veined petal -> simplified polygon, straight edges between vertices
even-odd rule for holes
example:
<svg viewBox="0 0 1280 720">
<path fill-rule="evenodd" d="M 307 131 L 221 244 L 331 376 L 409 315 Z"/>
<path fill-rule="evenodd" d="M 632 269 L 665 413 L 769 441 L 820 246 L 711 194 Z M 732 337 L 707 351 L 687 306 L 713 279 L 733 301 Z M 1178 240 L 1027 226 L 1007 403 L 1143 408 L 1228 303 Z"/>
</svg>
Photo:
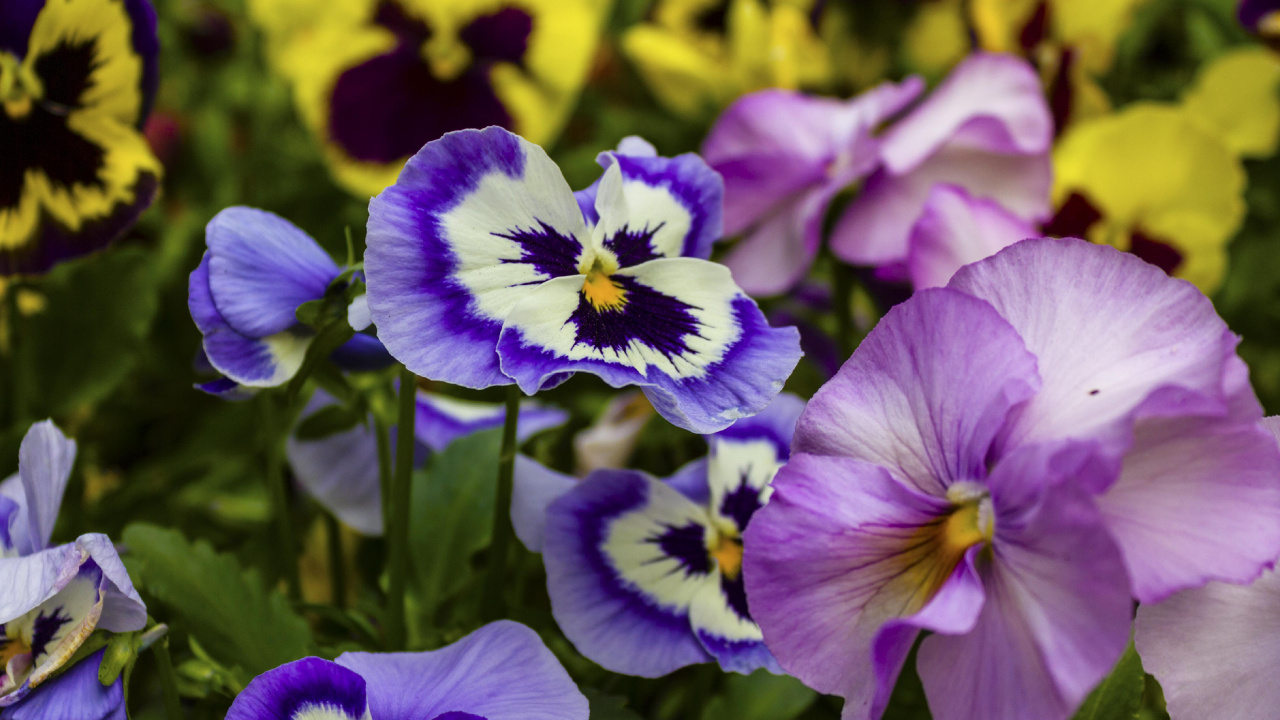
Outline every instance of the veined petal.
<svg viewBox="0 0 1280 720">
<path fill-rule="evenodd" d="M 1236 339 L 1216 313 L 1210 301 L 1189 283 L 1169 278 L 1164 272 L 1130 255 L 1075 239 L 1034 239 L 1015 244 L 992 257 L 961 269 L 947 286 L 988 301 L 1016 330 L 1035 357 L 1043 387 L 1011 417 L 1003 445 L 1061 438 L 1096 439 L 1116 458 L 1127 445 L 1133 415 L 1195 412 L 1226 413 L 1226 382 Z"/>
<path fill-rule="evenodd" d="M 1011 213 L 995 201 L 972 198 L 961 186 L 936 185 L 930 192 L 923 211 L 912 230 L 907 261 L 913 286 L 917 289 L 945 286 L 955 272 L 964 265 L 983 259 L 1020 240 L 1040 235 L 1037 229 L 1029 222 Z"/>
<path fill-rule="evenodd" d="M 760 412 L 779 390 L 799 359 L 798 333 L 792 328 L 771 329 L 754 302 L 742 295 L 723 266 L 692 258 L 664 258 L 621 270 L 602 280 L 615 288 L 611 303 L 599 307 L 586 291 L 584 276 L 559 278 L 545 283 L 510 313 L 499 344 L 503 372 L 515 379 L 526 393 L 532 394 L 558 374 L 575 371 L 592 372 L 614 387 L 639 384 L 661 414 L 675 425 L 697 432 L 718 432 L 737 418 Z"/>
<path fill-rule="evenodd" d="M 24 615 L 52 597 L 76 576 L 82 563 L 82 553 L 73 545 L 61 545 L 27 556 L 0 559 L 0 587 L 8 588 L 0 597 L 0 623 L 6 623 Z"/>
<path fill-rule="evenodd" d="M 885 467 L 923 492 L 940 497 L 950 483 L 985 478 L 989 452 L 1012 408 L 1034 395 L 1040 384 L 1035 361 L 1015 331 L 990 305 L 947 289 L 923 290 L 887 313 L 836 375 L 816 393 L 798 422 L 794 446 L 797 452 L 853 457 Z"/>
<path fill-rule="evenodd" d="M 548 510 L 543 549 L 549 593 L 557 623 L 580 652 L 611 671 L 654 678 L 688 665 L 711 659 L 694 635 L 689 620 L 690 607 L 705 585 L 716 582 L 708 546 L 711 530 L 705 511 L 667 485 L 636 471 L 599 470 L 553 502 Z"/>
<path fill-rule="evenodd" d="M 588 720 L 588 703 L 563 667 L 534 631 L 520 624 L 504 620 L 488 624 L 455 643 L 435 651 L 412 653 L 380 653 L 348 652 L 338 657 L 337 663 L 360 674 L 367 682 L 370 709 L 374 720 L 418 720 L 425 718 L 500 720 Z"/>
<path fill-rule="evenodd" d="M 233 330 L 250 338 L 263 338 L 283 332 L 297 325 L 296 310 L 302 303 L 322 298 L 328 285 L 340 272 L 339 268 L 311 237 L 288 221 L 272 213 L 248 207 L 232 207 L 220 211 L 209 223 L 206 230 L 209 288 L 218 311 Z"/>
<path fill-rule="evenodd" d="M 281 666 L 256 677 L 236 698 L 226 716 L 228 720 L 371 720 L 367 697 L 366 682 L 359 674 L 336 663 L 316 657 L 308 657 Z"/>
<path fill-rule="evenodd" d="M 743 579 L 739 570 L 737 576 L 731 577 L 721 567 L 715 573 L 717 582 L 704 584 L 695 597 L 690 607 L 690 623 L 696 636 L 703 646 L 725 671 L 747 674 L 763 668 L 774 674 L 785 673 L 765 644 L 759 627 L 750 616 Z"/>
<path fill-rule="evenodd" d="M 723 180 L 698 155 L 688 153 L 672 158 L 631 156 L 614 152 L 600 181 L 595 201 L 595 208 L 598 219 L 593 229 L 593 243 L 610 251 L 617 259 L 620 267 L 629 267 L 660 257 L 695 257 L 705 259 L 710 256 L 712 244 L 721 237 L 722 229 Z"/>
<path fill-rule="evenodd" d="M 0 710 L 0 720 L 113 720 L 126 720 L 124 701 L 123 677 L 105 687 L 97 678 L 102 659 L 105 653 L 105 648 L 89 656 L 74 665 L 64 673 L 46 682 L 37 692 L 33 692 L 20 702 Z"/>
<path fill-rule="evenodd" d="M 428 144 L 409 161 L 397 182 L 371 201 L 365 263 L 370 313 L 389 352 L 418 375 L 475 388 L 511 382 L 499 369 L 495 348 L 502 325 L 514 306 L 550 278 L 576 274 L 586 234 L 583 217 L 561 172 L 540 148 L 500 128 L 450 133 Z"/>
<path fill-rule="evenodd" d="M 1241 583 L 1251 581 L 1280 554 L 1280 452 L 1271 433 L 1254 424 L 1193 416 L 1189 418 L 1152 418 L 1137 422 L 1132 448 L 1125 454 L 1119 479 L 1097 501 L 1107 527 L 1123 552 L 1135 596 L 1144 603 L 1157 602 L 1177 590 L 1216 580 Z"/>
<path fill-rule="evenodd" d="M 1200 588 L 1182 591 L 1161 602 L 1141 605 L 1137 613 L 1135 641 L 1145 669 L 1158 679 L 1172 720 L 1197 720 L 1204 717 L 1240 720 L 1268 717 L 1280 702 L 1280 684 L 1275 683 L 1272 670 L 1280 660 L 1280 573 L 1270 569 L 1251 585 L 1243 586 L 1214 582 Z"/>
<path fill-rule="evenodd" d="M 67 438 L 50 420 L 33 424 L 24 437 L 19 452 L 19 473 L 0 484 L 0 496 L 10 498 L 16 504 L 17 512 L 10 517 L 8 530 L 10 546 L 20 555 L 28 555 L 47 549 L 76 454 L 76 442 Z"/>
<path fill-rule="evenodd" d="M 240 384 L 251 387 L 274 387 L 291 379 L 300 367 L 312 338 L 289 330 L 259 339 L 250 338 L 235 331 L 222 316 L 214 303 L 209 287 L 209 268 L 211 255 L 207 252 L 199 266 L 191 273 L 189 285 L 189 309 L 196 324 L 204 336 L 203 347 L 211 365 L 220 372 Z"/>
<path fill-rule="evenodd" d="M 147 615 L 146 607 L 133 585 L 126 569 L 110 539 L 105 535 L 98 533 L 91 533 L 79 536 L 73 545 L 82 553 L 83 563 L 96 565 L 103 575 L 103 608 L 97 626 L 111 632 L 121 633 L 141 630 L 146 625 Z"/>
</svg>

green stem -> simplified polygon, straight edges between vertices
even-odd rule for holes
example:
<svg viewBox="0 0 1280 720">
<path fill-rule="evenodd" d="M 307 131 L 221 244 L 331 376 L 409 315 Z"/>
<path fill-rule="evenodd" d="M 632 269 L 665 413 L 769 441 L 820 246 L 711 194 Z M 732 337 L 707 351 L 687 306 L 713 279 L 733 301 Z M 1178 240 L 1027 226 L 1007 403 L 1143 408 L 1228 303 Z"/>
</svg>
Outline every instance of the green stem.
<svg viewBox="0 0 1280 720">
<path fill-rule="evenodd" d="M 341 609 L 346 607 L 346 574 L 339 522 L 333 514 L 324 512 L 329 564 L 331 594 L 330 603 Z"/>
<path fill-rule="evenodd" d="M 853 270 L 832 255 L 833 293 L 832 301 L 837 324 L 838 343 L 842 356 L 842 360 L 848 359 L 852 354 L 857 344 L 852 305 L 854 286 Z"/>
<path fill-rule="evenodd" d="M 510 518 L 510 510 L 513 488 L 514 463 L 517 451 L 517 426 L 521 394 L 517 385 L 511 384 L 508 389 L 506 408 L 498 470 L 496 493 L 492 526 L 492 540 L 489 551 L 489 564 L 485 596 L 485 617 L 490 620 L 499 619 L 504 616 L 504 591 L 507 582 L 505 565 L 514 533 Z"/>
<path fill-rule="evenodd" d="M 415 438 L 414 428 L 416 409 L 416 376 L 406 368 L 402 368 L 400 375 L 399 402 L 397 430 L 395 474 L 388 504 L 390 523 L 387 528 L 389 548 L 387 627 L 387 643 L 389 651 L 400 651 L 406 649 L 405 600 L 409 556 L 408 537 Z"/>
<path fill-rule="evenodd" d="M 174 668 L 169 651 L 169 639 L 165 637 L 158 640 L 152 647 L 157 659 L 159 673 L 164 704 L 168 720 L 179 720 L 183 718 Z"/>
<path fill-rule="evenodd" d="M 384 532 L 392 523 L 389 513 L 393 473 L 392 459 L 389 428 L 383 420 L 375 418 L 375 432 L 376 436 L 379 466 L 379 478 L 382 514 L 384 522 Z"/>
<path fill-rule="evenodd" d="M 276 520 L 279 563 L 287 582 L 289 598 L 295 602 L 301 601 L 301 588 L 296 545 L 291 514 L 288 503 L 286 481 L 282 468 L 284 437 L 285 430 L 279 422 L 275 405 L 278 400 L 273 394 L 264 394 L 262 399 L 263 419 L 266 435 L 269 439 L 266 462 L 266 480 Z"/>
</svg>

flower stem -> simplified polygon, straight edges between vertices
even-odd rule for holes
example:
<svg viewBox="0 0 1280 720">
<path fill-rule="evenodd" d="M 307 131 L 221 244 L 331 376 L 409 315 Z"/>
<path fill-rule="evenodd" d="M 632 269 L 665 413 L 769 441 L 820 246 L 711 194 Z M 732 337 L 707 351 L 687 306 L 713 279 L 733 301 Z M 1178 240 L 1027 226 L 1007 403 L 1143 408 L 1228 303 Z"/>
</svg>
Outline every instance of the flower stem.
<svg viewBox="0 0 1280 720">
<path fill-rule="evenodd" d="M 276 518 L 278 541 L 277 551 L 280 567 L 286 578 L 289 598 L 295 602 L 301 601 L 301 589 L 296 542 L 293 530 L 292 517 L 288 502 L 286 480 L 282 468 L 284 437 L 287 432 L 287 426 L 279 422 L 276 405 L 277 399 L 272 393 L 265 393 L 262 399 L 263 423 L 268 441 L 266 464 L 266 480 Z"/>
<path fill-rule="evenodd" d="M 152 648 L 156 656 L 164 704 L 168 720 L 182 720 L 183 717 L 174 668 L 169 651 L 169 639 L 164 637 L 155 642 Z"/>
<path fill-rule="evenodd" d="M 833 279 L 832 301 L 837 324 L 838 342 L 842 362 L 850 357 L 856 347 L 857 341 L 852 308 L 854 287 L 853 269 L 831 255 Z"/>
<path fill-rule="evenodd" d="M 387 643 L 389 651 L 400 651 L 406 648 L 405 600 L 409 553 L 409 539 L 408 534 L 415 438 L 414 428 L 416 409 L 416 376 L 406 368 L 401 368 L 400 379 L 395 471 L 388 506 L 389 523 L 387 529 L 389 543 L 388 572 Z"/>
<path fill-rule="evenodd" d="M 325 511 L 324 515 L 329 565 L 329 573 L 331 593 L 330 602 L 339 609 L 344 609 L 346 605 L 346 575 L 339 520 L 331 513 Z"/>
<path fill-rule="evenodd" d="M 506 562 L 512 537 L 514 533 L 510 518 L 510 511 L 513 489 L 514 463 L 517 450 L 517 427 L 521 394 L 518 385 L 509 385 L 508 391 L 498 471 L 492 530 L 492 540 L 489 550 L 489 563 L 485 596 L 485 617 L 490 620 L 501 619 L 504 615 L 503 592 L 507 584 L 506 571 Z"/>
<path fill-rule="evenodd" d="M 392 522 L 389 512 L 393 473 L 392 456 L 389 428 L 383 420 L 375 418 L 375 429 L 379 466 L 379 482 L 382 514 L 384 523 L 384 534 Z"/>
</svg>

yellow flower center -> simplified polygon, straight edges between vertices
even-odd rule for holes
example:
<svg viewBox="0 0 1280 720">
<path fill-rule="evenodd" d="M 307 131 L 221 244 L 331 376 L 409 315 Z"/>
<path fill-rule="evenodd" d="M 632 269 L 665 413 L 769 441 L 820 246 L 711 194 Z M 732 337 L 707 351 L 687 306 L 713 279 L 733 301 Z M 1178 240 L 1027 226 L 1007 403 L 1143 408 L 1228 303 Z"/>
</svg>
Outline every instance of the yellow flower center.
<svg viewBox="0 0 1280 720">
<path fill-rule="evenodd" d="M 984 487 L 976 483 L 961 482 L 953 484 L 948 490 L 947 498 L 953 506 L 946 515 L 912 531 L 903 538 L 903 550 L 896 554 L 893 561 L 899 568 L 896 579 L 891 582 L 906 599 L 903 605 L 902 615 L 913 614 L 923 608 L 945 584 L 969 548 L 990 542 L 994 535 L 994 514 L 990 499 Z"/>
<path fill-rule="evenodd" d="M 597 311 L 620 311 L 626 304 L 626 290 L 615 280 L 611 276 L 611 270 L 607 268 L 602 260 L 597 258 L 585 273 L 586 277 L 581 292 Z"/>
<path fill-rule="evenodd" d="M 733 580 L 737 579 L 741 571 L 743 555 L 743 546 L 741 538 L 735 535 L 720 533 L 716 545 L 710 552 L 711 557 L 715 560 L 724 577 Z"/>
<path fill-rule="evenodd" d="M 26 117 L 30 112 L 35 102 L 43 98 L 43 86 L 30 67 L 20 63 L 14 55 L 6 52 L 0 52 L 0 102 L 9 118 L 16 119 Z"/>
</svg>

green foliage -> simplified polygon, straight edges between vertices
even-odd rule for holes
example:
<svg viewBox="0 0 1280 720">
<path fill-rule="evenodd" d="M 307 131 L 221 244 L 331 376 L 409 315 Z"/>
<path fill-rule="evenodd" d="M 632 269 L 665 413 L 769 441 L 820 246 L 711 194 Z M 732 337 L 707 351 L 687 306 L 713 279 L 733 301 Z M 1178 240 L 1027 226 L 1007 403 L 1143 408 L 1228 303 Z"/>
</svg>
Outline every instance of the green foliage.
<svg viewBox="0 0 1280 720">
<path fill-rule="evenodd" d="M 1086 699 L 1073 720 L 1133 720 L 1138 716 L 1142 703 L 1145 686 L 1145 675 L 1141 661 L 1135 650 L 1134 646 L 1131 642 L 1113 670 Z"/>
<path fill-rule="evenodd" d="M 732 673 L 726 677 L 724 693 L 712 699 L 704 709 L 701 720 L 721 720 L 728 717 L 737 720 L 790 720 L 797 717 L 815 702 L 817 694 L 793 677 L 774 675 L 765 670 L 759 670 L 748 676 Z"/>
<path fill-rule="evenodd" d="M 304 620 L 291 609 L 281 593 L 265 588 L 256 572 L 244 570 L 233 556 L 216 553 L 207 542 L 189 543 L 179 531 L 136 523 L 125 530 L 123 540 L 130 548 L 128 566 L 135 583 L 151 598 L 163 604 L 169 617 L 177 618 L 186 630 L 206 648 L 210 657 L 225 666 L 240 669 L 251 677 L 284 663 L 319 652 Z"/>
</svg>

